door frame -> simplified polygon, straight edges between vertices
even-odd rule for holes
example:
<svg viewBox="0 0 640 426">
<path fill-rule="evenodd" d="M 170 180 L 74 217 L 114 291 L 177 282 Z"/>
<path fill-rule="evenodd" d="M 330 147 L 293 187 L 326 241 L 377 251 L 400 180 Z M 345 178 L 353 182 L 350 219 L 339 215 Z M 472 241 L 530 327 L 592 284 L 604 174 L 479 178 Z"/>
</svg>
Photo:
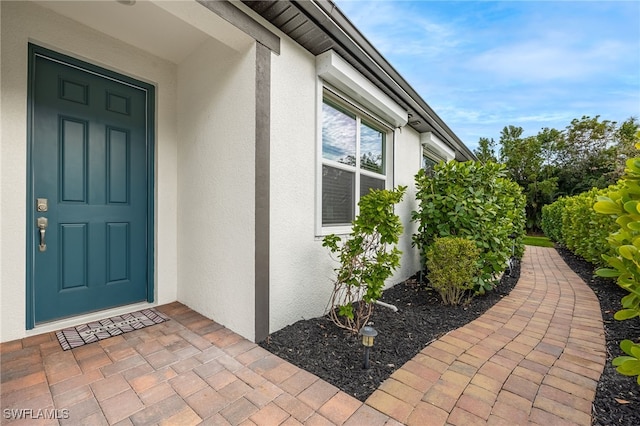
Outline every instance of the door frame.
<svg viewBox="0 0 640 426">
<path fill-rule="evenodd" d="M 26 230 L 26 329 L 31 330 L 36 326 L 35 319 L 35 287 L 34 276 L 36 248 L 35 237 L 35 192 L 33 174 L 33 144 L 35 80 L 35 60 L 38 56 L 47 58 L 51 60 L 143 90 L 146 94 L 146 170 L 147 192 L 147 223 L 146 240 L 147 262 L 147 302 L 152 303 L 155 299 L 155 268 L 154 264 L 155 254 L 155 135 L 155 86 L 98 66 L 57 52 L 34 44 L 28 43 L 28 50 L 27 117 L 27 175 Z"/>
</svg>

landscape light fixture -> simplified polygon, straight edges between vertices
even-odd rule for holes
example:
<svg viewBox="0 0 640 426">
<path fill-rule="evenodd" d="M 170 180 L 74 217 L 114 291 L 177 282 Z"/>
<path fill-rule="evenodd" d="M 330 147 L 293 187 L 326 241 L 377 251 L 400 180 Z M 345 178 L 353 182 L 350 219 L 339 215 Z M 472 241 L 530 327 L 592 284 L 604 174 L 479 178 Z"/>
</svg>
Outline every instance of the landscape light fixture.
<svg viewBox="0 0 640 426">
<path fill-rule="evenodd" d="M 364 356 L 363 369 L 369 369 L 370 367 L 369 357 L 370 349 L 373 346 L 375 338 L 379 333 L 372 327 L 367 325 L 361 329 L 359 334 L 362 336 L 362 343 L 365 348 L 364 351 Z"/>
</svg>

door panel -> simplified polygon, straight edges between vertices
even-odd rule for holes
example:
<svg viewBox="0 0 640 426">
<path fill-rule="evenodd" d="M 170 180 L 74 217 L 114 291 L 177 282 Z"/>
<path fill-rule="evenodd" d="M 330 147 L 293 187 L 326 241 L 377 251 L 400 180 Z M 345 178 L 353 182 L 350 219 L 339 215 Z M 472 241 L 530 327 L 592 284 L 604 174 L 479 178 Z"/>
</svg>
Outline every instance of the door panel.
<svg viewBox="0 0 640 426">
<path fill-rule="evenodd" d="M 137 85 L 89 65 L 85 68 L 77 61 L 64 62 L 58 54 L 36 54 L 32 56 L 33 83 L 31 89 L 32 114 L 31 153 L 33 196 L 33 220 L 29 229 L 33 268 L 34 319 L 36 323 L 150 299 L 149 250 L 152 240 L 148 230 L 150 218 L 149 168 L 151 163 L 149 126 L 151 110 L 149 87 L 143 84 Z M 49 223 L 45 231 L 46 251 L 39 251 L 41 237 L 35 221 L 40 217 L 46 217 Z M 36 211 L 36 198 L 46 198 L 49 204 L 46 212 Z"/>
<path fill-rule="evenodd" d="M 61 270 L 60 285 L 62 291 L 70 289 L 77 289 L 81 287 L 88 287 L 87 263 L 88 243 L 88 227 L 86 223 L 77 223 L 73 224 L 59 224 L 60 256 L 62 263 L 60 266 Z"/>
</svg>

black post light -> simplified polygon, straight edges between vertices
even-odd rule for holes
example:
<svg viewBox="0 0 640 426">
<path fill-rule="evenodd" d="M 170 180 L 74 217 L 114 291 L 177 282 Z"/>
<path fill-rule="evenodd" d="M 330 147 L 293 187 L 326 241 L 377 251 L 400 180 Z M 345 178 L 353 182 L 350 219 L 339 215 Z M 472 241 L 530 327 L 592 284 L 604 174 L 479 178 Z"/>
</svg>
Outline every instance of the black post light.
<svg viewBox="0 0 640 426">
<path fill-rule="evenodd" d="M 367 325 L 361 329 L 359 334 L 362 336 L 362 343 L 365 348 L 364 351 L 364 356 L 363 369 L 369 369 L 370 367 L 369 357 L 370 349 L 373 346 L 375 338 L 379 333 L 372 327 Z"/>
</svg>

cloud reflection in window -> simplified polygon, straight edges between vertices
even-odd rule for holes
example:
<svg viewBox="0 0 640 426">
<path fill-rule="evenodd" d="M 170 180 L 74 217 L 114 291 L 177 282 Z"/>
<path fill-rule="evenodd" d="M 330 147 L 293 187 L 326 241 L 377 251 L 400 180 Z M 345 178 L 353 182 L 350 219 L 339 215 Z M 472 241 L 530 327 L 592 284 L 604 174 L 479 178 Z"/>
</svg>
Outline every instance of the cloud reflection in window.
<svg viewBox="0 0 640 426">
<path fill-rule="evenodd" d="M 339 162 L 344 164 L 355 165 L 356 145 L 356 118 L 324 102 L 322 108 L 323 125 L 322 128 L 322 144 L 323 158 Z"/>
</svg>

